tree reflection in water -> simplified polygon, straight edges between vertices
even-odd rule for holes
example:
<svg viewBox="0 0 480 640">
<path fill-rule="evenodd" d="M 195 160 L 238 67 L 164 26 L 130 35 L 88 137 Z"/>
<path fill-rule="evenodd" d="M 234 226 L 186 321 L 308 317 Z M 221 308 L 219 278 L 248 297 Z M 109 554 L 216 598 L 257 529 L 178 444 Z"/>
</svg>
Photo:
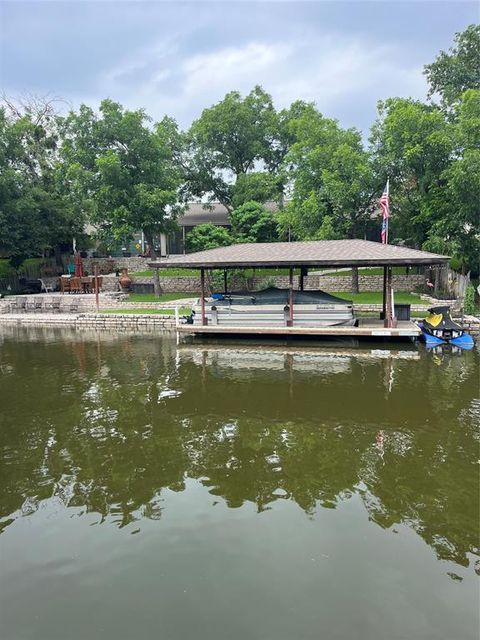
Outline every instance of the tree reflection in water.
<svg viewBox="0 0 480 640">
<path fill-rule="evenodd" d="M 310 516 L 323 507 L 331 509 L 355 494 L 361 497 L 370 519 L 385 529 L 402 522 L 415 530 L 439 556 L 465 566 L 478 551 L 478 510 L 477 491 L 479 402 L 477 398 L 478 353 L 432 355 L 421 349 L 285 348 L 176 346 L 172 339 L 157 337 L 2 329 L 0 410 L 2 463 L 0 467 L 0 531 L 19 517 L 34 512 L 43 500 L 56 500 L 65 505 L 100 514 L 101 520 L 124 526 L 137 520 L 162 518 L 162 490 L 184 491 L 187 478 L 198 480 L 233 509 L 251 501 L 261 513 L 280 500 L 291 500 Z"/>
</svg>

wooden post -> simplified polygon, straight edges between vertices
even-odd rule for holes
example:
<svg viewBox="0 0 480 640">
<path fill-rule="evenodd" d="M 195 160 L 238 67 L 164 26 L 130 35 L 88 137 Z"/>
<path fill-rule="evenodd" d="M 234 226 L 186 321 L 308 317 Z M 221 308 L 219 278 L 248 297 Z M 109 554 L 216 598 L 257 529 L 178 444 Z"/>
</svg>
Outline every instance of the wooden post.
<svg viewBox="0 0 480 640">
<path fill-rule="evenodd" d="M 293 325 L 293 273 L 293 269 L 291 266 L 289 269 L 289 315 L 288 326 L 292 327 Z"/>
<path fill-rule="evenodd" d="M 392 272 L 391 267 L 387 267 L 387 280 L 386 284 L 387 288 L 386 305 L 386 313 L 384 326 L 388 328 L 393 327 L 393 319 L 392 296 Z"/>
<path fill-rule="evenodd" d="M 387 274 L 388 267 L 384 265 L 383 276 L 383 317 L 384 321 L 386 320 L 387 316 Z"/>
<path fill-rule="evenodd" d="M 308 269 L 305 267 L 301 267 L 300 276 L 300 291 L 304 291 L 304 278 L 307 274 L 308 276 Z"/>
<path fill-rule="evenodd" d="M 205 309 L 205 272 L 203 268 L 201 270 L 201 323 L 202 325 L 206 325 Z"/>
<path fill-rule="evenodd" d="M 224 294 L 226 295 L 228 293 L 227 280 L 227 271 L 228 270 L 224 269 Z"/>
<path fill-rule="evenodd" d="M 352 293 L 359 293 L 359 274 L 358 267 L 353 266 L 351 270 L 351 279 Z"/>
<path fill-rule="evenodd" d="M 94 264 L 94 272 L 95 288 L 95 292 L 96 308 L 98 314 L 99 308 L 99 296 L 98 275 L 98 264 Z"/>
<path fill-rule="evenodd" d="M 186 252 L 186 238 L 185 227 L 186 226 L 182 225 L 182 237 L 183 253 L 185 256 Z"/>
</svg>

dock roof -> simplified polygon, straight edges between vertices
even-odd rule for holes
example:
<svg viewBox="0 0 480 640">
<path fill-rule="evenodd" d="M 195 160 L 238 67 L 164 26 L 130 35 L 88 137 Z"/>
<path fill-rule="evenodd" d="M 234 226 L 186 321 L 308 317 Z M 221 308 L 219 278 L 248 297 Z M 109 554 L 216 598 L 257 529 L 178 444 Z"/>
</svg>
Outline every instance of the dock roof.
<svg viewBox="0 0 480 640">
<path fill-rule="evenodd" d="M 212 268 L 313 267 L 392 266 L 433 265 L 447 263 L 450 257 L 405 247 L 355 239 L 344 240 L 262 243 L 244 243 L 153 261 L 149 263 L 152 268 L 189 268 L 193 269 Z"/>
</svg>

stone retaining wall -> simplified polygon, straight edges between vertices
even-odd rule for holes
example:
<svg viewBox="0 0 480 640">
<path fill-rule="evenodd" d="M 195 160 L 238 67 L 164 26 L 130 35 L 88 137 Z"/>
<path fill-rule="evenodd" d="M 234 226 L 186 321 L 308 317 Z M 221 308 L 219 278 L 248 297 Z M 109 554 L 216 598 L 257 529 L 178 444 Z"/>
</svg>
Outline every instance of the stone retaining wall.
<svg viewBox="0 0 480 640">
<path fill-rule="evenodd" d="M 320 289 L 326 292 L 351 292 L 351 277 L 346 276 L 310 275 L 304 278 L 304 286 L 306 290 L 313 289 Z M 200 276 L 173 276 L 171 277 L 160 277 L 160 284 L 162 291 L 166 293 L 175 292 L 198 293 L 201 289 Z M 289 276 L 276 276 L 265 277 L 257 276 L 246 280 L 233 281 L 230 285 L 231 290 L 239 290 L 244 289 L 246 285 L 251 290 L 261 289 L 271 285 L 281 288 L 289 288 Z M 414 274 L 409 275 L 394 275 L 392 279 L 393 288 L 397 291 L 413 291 L 425 286 L 425 276 Z M 359 292 L 383 291 L 383 276 L 359 276 Z M 118 278 L 114 275 L 103 275 L 102 291 L 119 291 Z M 153 277 L 136 277 L 132 269 L 132 275 L 135 283 L 144 284 L 153 284 Z M 147 258 L 123 258 L 118 260 L 135 260 L 144 261 L 136 271 L 142 271 L 148 269 Z M 58 278 L 44 278 L 45 283 L 55 289 L 58 289 Z M 86 269 L 91 273 L 91 267 L 86 258 Z M 298 288 L 298 277 L 294 277 L 294 287 Z"/>
<path fill-rule="evenodd" d="M 98 258 L 85 258 L 83 261 L 85 268 L 90 274 L 93 274 L 94 264 L 97 264 L 99 268 L 99 273 L 105 274 L 110 273 L 126 268 L 131 272 L 145 271 L 150 269 L 148 263 L 151 259 L 137 256 L 130 257 Z"/>
<path fill-rule="evenodd" d="M 131 314 L 127 315 L 114 314 L 110 315 L 92 314 L 82 314 L 78 315 L 70 314 L 5 314 L 0 317 L 0 324 L 22 324 L 49 326 L 68 326 L 113 329 L 140 329 L 153 328 L 158 329 L 171 330 L 175 328 L 175 317 L 167 315 L 135 315 Z"/>
<path fill-rule="evenodd" d="M 320 289 L 327 292 L 351 292 L 351 278 L 347 276 L 339 276 L 311 275 L 304 278 L 304 288 L 313 290 Z M 160 277 L 160 285 L 163 292 L 200 292 L 201 285 L 199 276 L 175 276 L 173 277 Z M 275 286 L 281 288 L 289 288 L 289 276 L 259 277 L 248 278 L 247 283 L 243 280 L 234 281 L 229 285 L 232 290 L 244 289 L 246 284 L 250 290 L 262 289 L 268 286 Z M 392 279 L 393 288 L 397 291 L 413 291 L 426 285 L 424 275 L 410 274 L 412 275 L 395 275 Z M 359 276 L 359 290 L 364 292 L 383 291 L 383 276 Z M 114 290 L 116 283 L 109 278 L 104 278 L 104 290 Z M 153 277 L 135 278 L 135 282 L 144 284 L 153 283 Z M 299 288 L 299 278 L 294 276 L 294 287 Z"/>
</svg>

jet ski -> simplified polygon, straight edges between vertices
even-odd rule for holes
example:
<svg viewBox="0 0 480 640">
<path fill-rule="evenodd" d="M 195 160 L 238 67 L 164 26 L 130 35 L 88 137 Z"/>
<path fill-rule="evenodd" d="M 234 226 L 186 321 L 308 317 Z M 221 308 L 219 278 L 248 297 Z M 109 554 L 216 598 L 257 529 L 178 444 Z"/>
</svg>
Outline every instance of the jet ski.
<svg viewBox="0 0 480 640">
<path fill-rule="evenodd" d="M 473 338 L 460 325 L 453 321 L 450 315 L 450 308 L 446 306 L 433 307 L 428 309 L 429 314 L 421 323 L 422 334 L 427 346 L 434 346 L 446 343 L 466 349 L 471 349 L 474 345 Z"/>
</svg>

